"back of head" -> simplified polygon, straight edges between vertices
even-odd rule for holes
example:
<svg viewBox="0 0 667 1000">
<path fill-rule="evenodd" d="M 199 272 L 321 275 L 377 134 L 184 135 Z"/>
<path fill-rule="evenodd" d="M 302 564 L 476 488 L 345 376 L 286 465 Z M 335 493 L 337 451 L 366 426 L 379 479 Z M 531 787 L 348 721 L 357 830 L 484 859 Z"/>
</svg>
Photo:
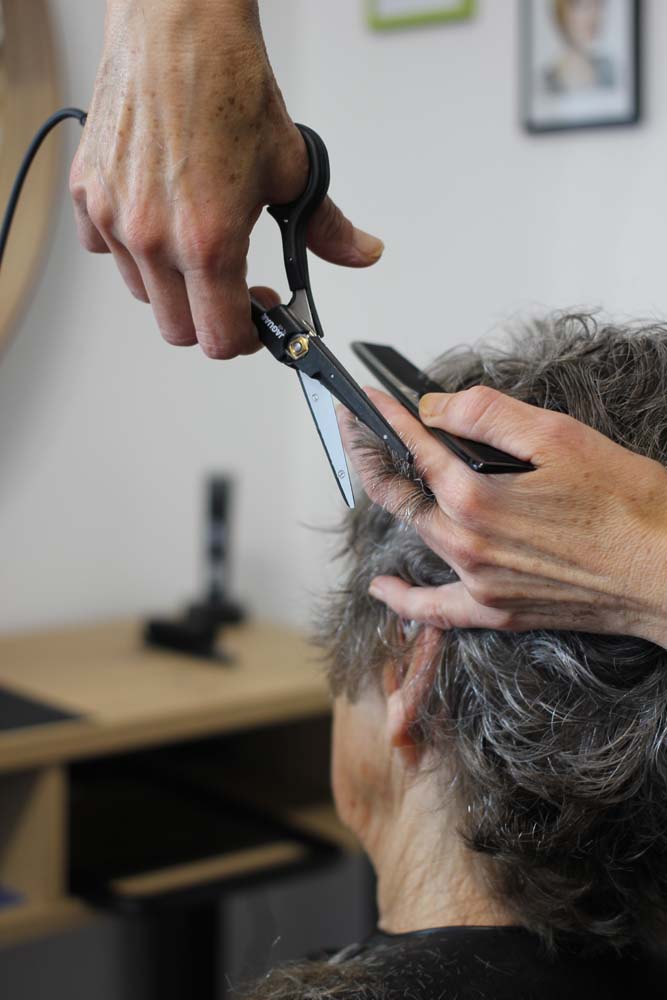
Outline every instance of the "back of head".
<svg viewBox="0 0 667 1000">
<path fill-rule="evenodd" d="M 661 934 L 667 895 L 667 652 L 645 641 L 626 637 L 547 631 L 519 633 L 453 629 L 441 636 L 435 682 L 422 703 L 417 733 L 439 765 L 444 796 L 456 796 L 461 835 L 483 865 L 490 889 L 520 924 L 541 936 L 548 946 L 593 950 L 651 943 Z M 531 404 L 569 414 L 625 446 L 666 464 L 667 458 L 667 327 L 604 327 L 588 316 L 562 315 L 518 331 L 499 348 L 487 344 L 446 352 L 431 369 L 431 375 L 447 392 L 486 384 Z M 354 700 L 370 685 L 377 684 L 388 657 L 405 655 L 410 643 L 419 641 L 419 630 L 406 629 L 386 607 L 368 596 L 369 581 L 378 574 L 394 574 L 415 585 L 437 585 L 457 579 L 451 568 L 427 548 L 407 519 L 399 520 L 365 500 L 346 521 L 347 568 L 339 590 L 327 597 L 318 627 L 334 692 Z M 378 1000 L 388 994 L 382 964 L 372 952 L 345 964 L 309 963 L 278 969 L 242 994 L 255 1000 L 359 998 Z M 405 478 L 405 513 L 423 512 L 433 500 L 420 480 L 411 480 L 370 435 L 361 441 L 378 476 Z"/>
<path fill-rule="evenodd" d="M 490 887 L 517 920 L 552 944 L 567 940 L 620 947 L 649 940 L 660 931 L 667 894 L 667 652 L 641 639 L 570 632 L 533 631 L 524 634 L 457 629 L 442 634 L 437 680 L 421 708 L 419 736 L 434 752 L 450 782 L 453 769 L 462 836 L 484 861 Z M 449 392 L 484 383 L 534 405 L 567 413 L 633 450 L 663 462 L 667 459 L 667 329 L 658 326 L 626 329 L 599 325 L 588 316 L 560 316 L 519 331 L 505 347 L 451 350 L 432 367 L 431 376 Z M 368 596 L 368 584 L 376 574 L 396 574 L 414 585 L 438 585 L 456 578 L 452 571 L 424 545 L 414 529 L 366 501 L 349 520 L 347 540 L 349 571 L 341 590 L 329 603 L 323 632 L 333 690 L 354 699 L 366 685 L 376 683 L 389 651 L 397 647 L 397 623 L 392 613 Z M 383 476 L 402 474 L 371 439 L 363 443 Z M 405 485 L 421 508 L 430 501 L 418 482 Z M 409 497 L 405 509 L 416 507 Z"/>
</svg>

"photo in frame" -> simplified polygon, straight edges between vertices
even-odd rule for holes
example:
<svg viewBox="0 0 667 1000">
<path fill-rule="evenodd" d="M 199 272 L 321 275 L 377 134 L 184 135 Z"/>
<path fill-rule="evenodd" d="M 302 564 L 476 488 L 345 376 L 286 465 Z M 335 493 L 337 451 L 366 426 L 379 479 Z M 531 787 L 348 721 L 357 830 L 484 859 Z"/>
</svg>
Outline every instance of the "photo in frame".
<svg viewBox="0 0 667 1000">
<path fill-rule="evenodd" d="M 475 0 L 366 0 L 367 19 L 370 26 L 378 30 L 406 27 L 432 23 L 467 19 L 473 15 L 475 10 Z"/>
<path fill-rule="evenodd" d="M 521 91 L 523 124 L 528 131 L 536 132 L 632 124 L 640 119 L 640 38 L 641 0 L 521 0 Z"/>
</svg>

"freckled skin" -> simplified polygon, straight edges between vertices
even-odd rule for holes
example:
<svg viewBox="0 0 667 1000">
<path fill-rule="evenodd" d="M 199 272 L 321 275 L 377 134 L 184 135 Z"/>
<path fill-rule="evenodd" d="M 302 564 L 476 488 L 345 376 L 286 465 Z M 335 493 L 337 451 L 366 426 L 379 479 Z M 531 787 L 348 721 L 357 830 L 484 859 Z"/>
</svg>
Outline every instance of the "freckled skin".
<svg viewBox="0 0 667 1000">
<path fill-rule="evenodd" d="M 161 333 L 172 345 L 200 344 L 211 357 L 226 358 L 256 350 L 260 344 L 250 320 L 250 304 L 245 279 L 250 234 L 264 204 L 293 201 L 304 188 L 309 164 L 304 142 L 287 111 L 263 43 L 256 0 L 107 0 L 104 45 L 86 124 L 71 171 L 70 185 L 80 239 L 88 251 L 112 253 L 129 289 L 140 299 L 151 302 Z M 376 262 L 382 249 L 365 249 L 357 242 L 362 236 L 328 198 L 313 218 L 309 232 L 309 246 L 327 260 L 358 268 Z"/>
<path fill-rule="evenodd" d="M 516 441 L 489 441 L 517 454 L 523 446 L 538 470 L 522 476 L 475 476 L 446 452 L 410 414 L 386 394 L 370 389 L 370 398 L 409 445 L 419 468 L 424 468 L 436 499 L 419 508 L 413 522 L 426 543 L 456 571 L 460 581 L 437 588 L 411 588 L 399 579 L 382 577 L 383 592 L 377 595 L 400 616 L 444 627 L 508 629 L 515 631 L 550 628 L 639 636 L 667 648 L 667 471 L 657 462 L 627 450 L 569 416 L 541 410 L 493 391 L 496 425 L 510 429 Z M 353 419 L 343 416 L 342 435 L 370 498 L 404 519 L 415 485 L 396 476 L 395 469 L 383 476 L 365 459 Z M 469 411 L 472 389 L 453 394 L 441 414 L 423 414 L 424 424 L 472 439 L 487 440 L 488 429 L 470 423 Z"/>
</svg>

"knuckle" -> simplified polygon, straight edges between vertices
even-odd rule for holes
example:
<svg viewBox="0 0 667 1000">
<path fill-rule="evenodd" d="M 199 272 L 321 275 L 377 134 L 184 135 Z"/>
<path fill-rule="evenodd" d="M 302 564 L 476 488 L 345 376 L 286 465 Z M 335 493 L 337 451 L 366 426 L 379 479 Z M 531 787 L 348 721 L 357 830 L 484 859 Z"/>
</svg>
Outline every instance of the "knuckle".
<svg viewBox="0 0 667 1000">
<path fill-rule="evenodd" d="M 88 253 L 99 253 L 102 245 L 94 229 L 88 226 L 78 225 L 77 228 L 78 238 L 81 245 Z"/>
<path fill-rule="evenodd" d="M 466 540 L 464 556 L 465 564 L 464 568 L 469 572 L 476 572 L 480 570 L 488 564 L 488 544 L 485 539 L 473 535 Z"/>
<path fill-rule="evenodd" d="M 577 445 L 578 441 L 582 438 L 583 425 L 577 421 L 565 414 L 545 411 L 544 416 L 544 424 L 545 430 L 552 443 L 557 446 L 568 446 Z"/>
<path fill-rule="evenodd" d="M 489 412 L 497 404 L 499 393 L 495 390 L 488 386 L 478 385 L 465 390 L 461 395 L 461 402 L 464 409 L 465 416 L 473 429 L 480 420 L 489 414 Z"/>
<path fill-rule="evenodd" d="M 104 194 L 98 191 L 88 191 L 86 198 L 85 205 L 88 216 L 96 228 L 101 232 L 107 232 L 112 228 L 114 220 L 114 215 L 112 207 Z"/>
<path fill-rule="evenodd" d="M 496 608 L 500 595 L 489 580 L 473 580 L 466 584 L 467 589 L 475 602 L 480 605 L 489 608 Z"/>
<path fill-rule="evenodd" d="M 224 340 L 214 340 L 210 334 L 203 335 L 198 331 L 197 336 L 201 349 L 208 358 L 215 360 L 230 360 L 238 355 L 238 350 L 235 345 Z"/>
<path fill-rule="evenodd" d="M 245 261 L 249 243 L 248 237 L 224 222 L 214 224 L 205 220 L 190 220 L 180 231 L 178 236 L 181 247 L 181 252 L 188 269 L 209 272 L 216 271 L 221 267 L 227 268 Z"/>
<path fill-rule="evenodd" d="M 149 213 L 141 211 L 134 211 L 126 221 L 123 227 L 124 235 L 123 241 L 134 258 L 153 259 L 159 255 L 164 245 L 164 236 L 160 229 L 150 218 Z"/>
<path fill-rule="evenodd" d="M 164 242 L 160 234 L 153 230 L 149 229 L 142 230 L 130 230 L 127 234 L 124 242 L 127 248 L 133 257 L 137 259 L 154 260 L 159 257 L 164 245 Z"/>
<path fill-rule="evenodd" d="M 449 628 L 451 624 L 444 609 L 437 600 L 432 599 L 418 616 L 413 616 L 413 620 L 431 624 L 441 628 Z"/>
<path fill-rule="evenodd" d="M 193 335 L 175 328 L 162 326 L 160 329 L 161 337 L 171 346 L 177 347 L 186 346 L 190 346 L 197 342 Z"/>
<path fill-rule="evenodd" d="M 567 414 L 544 409 L 538 411 L 535 421 L 535 432 L 536 438 L 535 455 L 538 460 L 559 451 L 570 451 L 586 447 L 586 438 L 589 428 Z"/>
<path fill-rule="evenodd" d="M 477 475 L 466 470 L 461 470 L 461 475 L 449 494 L 449 501 L 456 514 L 456 520 L 465 526 L 474 525 L 479 521 L 482 509 L 482 500 L 480 494 L 480 486 L 475 477 Z"/>
<path fill-rule="evenodd" d="M 485 547 L 484 542 L 473 537 L 469 537 L 464 539 L 459 539 L 456 544 L 455 559 L 457 566 L 463 571 L 467 573 L 474 573 L 480 570 L 485 564 Z"/>
<path fill-rule="evenodd" d="M 85 194 L 84 171 L 79 154 L 74 157 L 70 167 L 68 183 L 69 183 L 69 191 L 73 198 L 78 202 L 82 198 L 85 204 Z"/>
<path fill-rule="evenodd" d="M 69 191 L 75 206 L 83 210 L 86 210 L 86 190 L 84 185 L 79 179 L 74 177 L 73 173 L 70 173 L 69 186 Z"/>
</svg>

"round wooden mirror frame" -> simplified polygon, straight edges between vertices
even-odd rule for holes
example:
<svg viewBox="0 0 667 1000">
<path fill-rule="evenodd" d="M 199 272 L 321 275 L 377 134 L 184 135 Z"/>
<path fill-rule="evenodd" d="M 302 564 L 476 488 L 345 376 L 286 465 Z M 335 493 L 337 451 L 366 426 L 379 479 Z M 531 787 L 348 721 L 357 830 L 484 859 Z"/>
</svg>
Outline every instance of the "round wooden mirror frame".
<svg viewBox="0 0 667 1000">
<path fill-rule="evenodd" d="M 4 39 L 0 43 L 0 215 L 4 211 L 15 175 L 31 139 L 44 120 L 60 106 L 56 53 L 47 0 L 0 0 Z M 32 166 L 17 209 L 0 276 L 0 354 L 5 346 L 21 305 L 35 278 L 50 227 L 56 184 L 60 178 L 59 161 L 59 137 L 52 134 L 45 142 Z"/>
</svg>

